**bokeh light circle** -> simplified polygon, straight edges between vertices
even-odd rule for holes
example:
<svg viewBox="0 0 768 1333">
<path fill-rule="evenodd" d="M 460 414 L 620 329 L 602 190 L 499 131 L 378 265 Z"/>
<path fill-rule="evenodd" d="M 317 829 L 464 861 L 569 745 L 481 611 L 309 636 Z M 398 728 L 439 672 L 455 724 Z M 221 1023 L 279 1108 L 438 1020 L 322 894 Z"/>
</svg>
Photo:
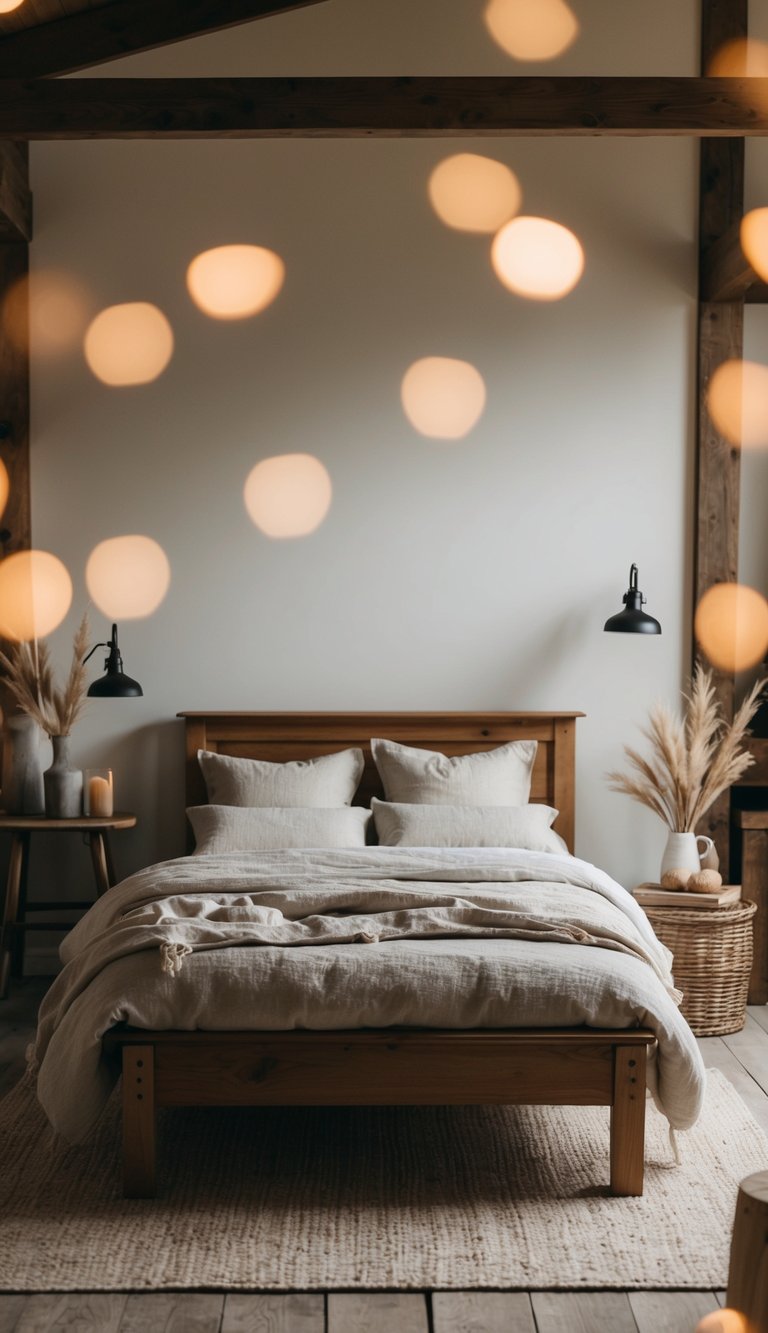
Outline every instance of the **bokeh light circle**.
<svg viewBox="0 0 768 1333">
<path fill-rule="evenodd" d="M 768 76 L 768 43 L 755 38 L 734 38 L 723 43 L 711 58 L 707 71 L 710 77 L 746 77 L 751 78 Z"/>
<path fill-rule="evenodd" d="M 445 158 L 434 169 L 429 178 L 428 193 L 431 204 L 438 217 L 447 225 L 455 229 L 478 233 L 494 233 L 519 210 L 522 194 L 517 177 L 506 165 L 493 159 L 474 153 L 460 153 Z"/>
<path fill-rule="evenodd" d="M 718 431 L 732 444 L 747 448 L 753 448 L 768 445 L 768 367 L 754 362 L 731 359 L 718 366 L 711 376 L 706 393 L 707 408 L 712 421 Z"/>
<path fill-rule="evenodd" d="M 484 21 L 489 32 L 498 45 L 508 54 L 521 61 L 536 61 L 556 58 L 572 45 L 579 33 L 579 22 L 565 0 L 489 0 L 484 12 Z"/>
<path fill-rule="evenodd" d="M 168 559 L 162 547 L 153 539 L 144 535 L 131 534 L 114 537 L 101 542 L 91 552 L 86 563 L 86 584 L 93 602 L 109 619 L 120 620 L 146 617 L 153 613 L 164 599 L 170 584 L 171 573 Z"/>
<path fill-rule="evenodd" d="M 245 506 L 251 520 L 265 535 L 276 538 L 293 538 L 308 535 L 317 529 L 327 515 L 332 500 L 332 486 L 330 476 L 320 460 L 309 454 L 296 453 L 276 456 L 260 461 L 250 472 L 245 482 L 244 493 Z"/>
<path fill-rule="evenodd" d="M 31 345 L 33 356 L 51 357 L 62 354 L 81 344 L 88 320 L 89 298 L 85 288 L 73 275 L 63 270 L 51 269 L 36 269 L 28 276 L 22 277 L 10 287 L 2 303 L 2 331 L 15 346 L 24 350 Z"/>
<path fill-rule="evenodd" d="M 707 590 L 702 597 L 696 610 L 694 627 L 697 642 L 712 665 L 722 671 L 732 673 L 748 669 L 764 659 L 768 647 L 768 603 L 763 595 L 751 587 L 734 583 L 719 583 Z"/>
<path fill-rule="evenodd" d="M 10 13 L 20 7 L 24 0 L 0 0 L 0 14 Z"/>
<path fill-rule="evenodd" d="M 702 1318 L 696 1327 L 695 1333 L 747 1333 L 748 1326 L 745 1317 L 736 1310 L 726 1307 L 711 1312 Z"/>
<path fill-rule="evenodd" d="M 111 386 L 129 386 L 145 384 L 153 381 L 165 370 L 172 356 L 174 344 L 173 333 L 167 317 L 153 304 L 146 302 L 132 302 L 115 305 L 102 310 L 91 323 L 86 332 L 84 349 L 87 362 L 93 374 L 104 383 Z"/>
<path fill-rule="evenodd" d="M 233 320 L 252 316 L 263 310 L 276 298 L 284 283 L 285 267 L 283 260 L 276 253 L 259 246 L 238 244 L 218 247 L 199 254 L 190 264 L 187 271 L 187 286 L 193 300 L 203 312 L 216 319 Z"/>
<path fill-rule="evenodd" d="M 8 500 L 10 491 L 10 480 L 8 472 L 4 462 L 0 458 L 0 516 L 1 518 Z"/>
<path fill-rule="evenodd" d="M 25 550 L 11 555 L 0 562 L 0 636 L 17 641 L 28 641 L 48 635 L 63 621 L 71 605 L 73 592 L 71 578 L 64 564 L 53 553 L 37 550 Z"/>
<path fill-rule="evenodd" d="M 763 207 L 749 211 L 744 217 L 740 225 L 740 241 L 743 252 L 754 270 L 764 281 L 768 281 L 768 208 Z"/>
<path fill-rule="evenodd" d="M 572 291 L 579 281 L 584 271 L 584 251 L 577 237 L 565 226 L 546 218 L 522 216 L 511 220 L 498 232 L 492 244 L 491 257 L 496 275 L 505 286 L 516 294 L 533 300 L 550 301 L 561 299 Z"/>
<path fill-rule="evenodd" d="M 431 438 L 448 439 L 460 439 L 467 435 L 476 424 L 483 412 L 486 400 L 486 387 L 480 372 L 471 363 L 453 358 L 429 356 L 414 362 L 405 373 L 401 386 L 401 400 L 405 414 L 411 424 L 419 433 Z"/>
</svg>

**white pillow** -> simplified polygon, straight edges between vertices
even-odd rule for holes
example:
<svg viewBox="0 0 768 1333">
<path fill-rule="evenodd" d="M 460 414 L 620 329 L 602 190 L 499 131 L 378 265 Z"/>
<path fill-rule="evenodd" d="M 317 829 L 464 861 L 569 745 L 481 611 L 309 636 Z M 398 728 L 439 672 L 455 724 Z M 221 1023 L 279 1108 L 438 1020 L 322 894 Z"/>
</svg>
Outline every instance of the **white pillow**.
<svg viewBox="0 0 768 1333">
<path fill-rule="evenodd" d="M 537 750 L 537 741 L 510 742 L 492 750 L 449 758 L 441 753 L 402 745 L 391 741 L 376 738 L 371 741 L 372 752 L 388 801 L 407 803 L 480 806 L 524 806 L 529 800 L 532 770 Z"/>
<path fill-rule="evenodd" d="M 531 804 L 520 807 L 483 807 L 426 805 L 383 802 L 373 797 L 372 804 L 375 823 L 380 845 L 387 846 L 452 847 L 506 847 L 568 855 L 568 849 L 563 839 L 550 827 L 559 811 L 542 804 Z"/>
<path fill-rule="evenodd" d="M 366 844 L 366 829 L 372 813 L 363 807 L 319 808 L 246 808 L 231 806 L 206 805 L 188 808 L 187 812 L 195 837 L 195 855 L 209 855 L 233 852 L 263 851 L 287 848 L 363 848 Z"/>
<path fill-rule="evenodd" d="M 290 807 L 335 808 L 351 804 L 365 766 L 361 749 L 349 749 L 312 759 L 280 763 L 221 755 L 201 749 L 197 753 L 206 786 L 208 799 L 211 804 L 246 807 Z"/>
</svg>

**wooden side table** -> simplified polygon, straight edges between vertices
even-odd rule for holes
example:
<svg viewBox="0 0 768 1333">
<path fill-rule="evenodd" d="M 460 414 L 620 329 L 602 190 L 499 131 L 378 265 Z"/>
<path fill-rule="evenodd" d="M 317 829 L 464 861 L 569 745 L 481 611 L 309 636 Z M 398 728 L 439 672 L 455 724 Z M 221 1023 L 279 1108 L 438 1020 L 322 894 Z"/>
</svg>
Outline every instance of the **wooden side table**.
<svg viewBox="0 0 768 1333">
<path fill-rule="evenodd" d="M 0 999 L 6 998 L 11 974 L 22 975 L 24 932 L 29 929 L 70 931 L 72 923 L 58 922 L 30 923 L 25 918 L 28 911 L 49 911 L 63 909 L 89 909 L 91 901 L 66 902 L 56 901 L 38 901 L 27 904 L 26 893 L 31 836 L 36 832 L 59 833 L 81 833 L 90 848 L 98 897 L 116 882 L 108 836 L 110 831 L 133 828 L 137 821 L 135 814 L 118 812 L 109 817 L 84 817 L 61 819 L 49 819 L 42 816 L 31 816 L 0 814 L 0 833 L 7 830 L 11 835 L 11 848 L 0 941 Z"/>
<path fill-rule="evenodd" d="M 734 851 L 737 866 L 740 862 L 743 896 L 757 903 L 757 911 L 754 920 L 754 950 L 749 986 L 748 1003 L 757 1005 L 768 1003 L 768 810 L 750 809 L 736 809 L 731 812 L 735 828 Z"/>
</svg>

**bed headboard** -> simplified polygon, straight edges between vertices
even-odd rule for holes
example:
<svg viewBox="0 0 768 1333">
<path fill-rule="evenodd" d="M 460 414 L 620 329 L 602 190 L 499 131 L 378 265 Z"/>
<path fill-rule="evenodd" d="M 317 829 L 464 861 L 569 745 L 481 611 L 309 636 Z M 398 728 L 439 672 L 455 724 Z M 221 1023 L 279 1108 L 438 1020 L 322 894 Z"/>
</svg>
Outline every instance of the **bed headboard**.
<svg viewBox="0 0 768 1333">
<path fill-rule="evenodd" d="M 555 827 L 573 852 L 575 805 L 575 725 L 580 712 L 195 712 L 178 713 L 186 722 L 186 805 L 206 803 L 206 790 L 197 759 L 197 749 L 205 749 L 234 757 L 257 758 L 277 762 L 306 759 L 352 747 L 362 748 L 366 767 L 354 803 L 368 805 L 372 796 L 384 796 L 370 750 L 370 738 L 379 736 L 408 745 L 437 750 L 451 756 L 487 750 L 512 740 L 536 739 L 539 743 L 532 783 L 531 800 L 555 806 L 560 811 Z"/>
</svg>

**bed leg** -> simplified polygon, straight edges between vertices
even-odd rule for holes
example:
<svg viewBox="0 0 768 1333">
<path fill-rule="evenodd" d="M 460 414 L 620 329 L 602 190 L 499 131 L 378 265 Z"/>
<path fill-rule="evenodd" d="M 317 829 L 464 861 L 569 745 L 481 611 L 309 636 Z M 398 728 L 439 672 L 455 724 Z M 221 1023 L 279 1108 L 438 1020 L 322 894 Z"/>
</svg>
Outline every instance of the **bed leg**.
<svg viewBox="0 0 768 1333">
<path fill-rule="evenodd" d="M 124 1045 L 122 1052 L 123 1106 L 123 1194 L 129 1198 L 149 1198 L 155 1196 L 156 1188 L 155 1178 L 156 1136 L 154 1094 L 154 1047 L 150 1045 Z"/>
<path fill-rule="evenodd" d="M 610 1190 L 614 1196 L 639 1196 L 643 1194 L 645 1109 L 646 1093 L 646 1050 L 644 1046 L 616 1046 L 614 1053 L 614 1091 L 610 1122 Z"/>
</svg>

